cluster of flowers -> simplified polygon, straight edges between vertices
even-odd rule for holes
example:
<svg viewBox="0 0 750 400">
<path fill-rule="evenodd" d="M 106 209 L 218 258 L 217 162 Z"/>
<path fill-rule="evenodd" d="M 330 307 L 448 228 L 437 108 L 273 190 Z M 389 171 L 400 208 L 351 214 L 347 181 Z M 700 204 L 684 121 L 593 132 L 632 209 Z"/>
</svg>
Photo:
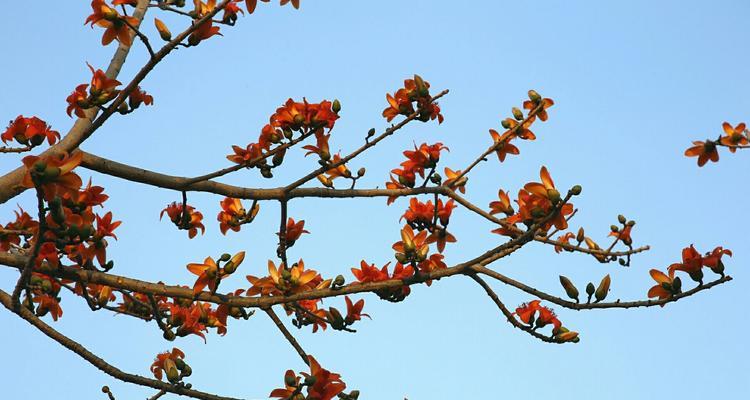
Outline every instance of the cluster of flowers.
<svg viewBox="0 0 750 400">
<path fill-rule="evenodd" d="M 702 256 L 692 245 L 682 250 L 682 262 L 673 264 L 668 267 L 668 275 L 656 269 L 650 270 L 650 274 L 657 284 L 648 290 L 648 297 L 652 298 L 665 299 L 669 298 L 681 292 L 682 283 L 680 278 L 675 276 L 675 271 L 682 271 L 687 273 L 691 279 L 703 285 L 703 267 L 706 267 L 715 273 L 723 277 L 725 267 L 722 261 L 722 256 L 725 255 L 733 256 L 731 251 L 720 246 Z"/>
<path fill-rule="evenodd" d="M 576 250 L 572 247 L 566 245 L 571 245 L 570 240 L 575 239 L 577 242 L 576 247 L 585 242 L 588 248 L 592 250 L 601 250 L 599 244 L 589 237 L 585 235 L 585 231 L 582 226 L 575 234 L 571 232 L 566 232 L 558 236 L 554 248 L 555 252 L 560 254 L 563 250 L 572 251 Z M 609 235 L 616 238 L 614 245 L 619 241 L 631 248 L 633 241 L 632 236 L 632 230 L 636 222 L 628 219 L 622 215 L 618 215 L 618 221 L 622 226 L 611 225 Z M 594 257 L 601 262 L 605 262 L 609 259 L 601 254 L 594 254 Z M 630 262 L 619 257 L 620 264 L 624 266 Z M 615 258 L 609 258 L 611 261 Z"/>
<path fill-rule="evenodd" d="M 562 230 L 567 229 L 568 225 L 566 216 L 573 213 L 574 206 L 569 203 L 563 204 L 554 216 L 550 217 L 550 215 L 562 200 L 560 193 L 556 188 L 546 167 L 542 167 L 540 172 L 541 182 L 531 182 L 526 184 L 523 189 L 519 190 L 517 201 L 518 209 L 516 213 L 511 205 L 509 197 L 504 191 L 499 190 L 499 200 L 489 204 L 492 214 L 502 213 L 508 215 L 504 220 L 509 224 L 514 226 L 520 222 L 528 226 L 538 222 L 545 221 L 540 225 L 540 230 L 545 232 L 553 226 L 557 229 Z M 491 231 L 502 235 L 513 236 L 517 234 L 519 230 L 502 227 Z M 580 187 L 576 185 L 572 191 L 574 195 L 580 193 Z"/>
<path fill-rule="evenodd" d="M 438 251 L 442 253 L 447 242 L 454 243 L 456 239 L 447 229 L 452 211 L 456 206 L 453 199 L 444 203 L 440 198 L 435 205 L 431 200 L 423 203 L 415 197 L 410 199 L 409 207 L 403 215 L 401 219 L 405 219 L 409 227 L 422 233 L 430 233 L 425 240 L 426 244 L 436 243 Z M 397 254 L 397 259 L 400 260 Z"/>
<path fill-rule="evenodd" d="M 310 372 L 300 372 L 300 376 L 289 370 L 285 373 L 284 380 L 284 387 L 273 390 L 269 395 L 271 398 L 302 400 L 306 399 L 311 400 L 330 400 L 337 397 L 344 400 L 356 400 L 360 392 L 354 391 L 348 394 L 342 393 L 347 386 L 340 378 L 340 374 L 333 373 L 321 367 L 313 356 L 307 356 Z"/>
<path fill-rule="evenodd" d="M 533 89 L 528 92 L 529 99 L 523 103 L 523 108 L 529 111 L 526 117 L 517 106 L 512 109 L 513 118 L 506 118 L 500 123 L 505 130 L 502 134 L 491 128 L 489 131 L 494 143 L 493 148 L 500 162 L 504 161 L 507 155 L 516 155 L 520 154 L 519 149 L 510 142 L 516 138 L 524 140 L 535 140 L 536 136 L 530 129 L 537 117 L 542 121 L 546 121 L 548 117 L 546 109 L 554 105 L 553 99 L 543 98 Z"/>
<path fill-rule="evenodd" d="M 289 98 L 284 105 L 278 108 L 270 118 L 269 124 L 265 125 L 261 131 L 258 141 L 249 144 L 244 148 L 237 146 L 232 146 L 234 153 L 226 157 L 233 162 L 249 168 L 257 166 L 264 177 L 269 178 L 273 176 L 271 170 L 283 163 L 286 148 L 275 150 L 270 165 L 267 160 L 268 153 L 272 151 L 272 146 L 282 146 L 285 139 L 291 141 L 294 137 L 295 132 L 299 133 L 300 137 L 304 138 L 310 135 L 315 135 L 317 144 L 303 147 L 309 152 L 307 154 L 317 154 L 324 165 L 331 160 L 328 141 L 335 122 L 339 117 L 340 105 L 338 101 L 331 102 L 325 100 L 318 103 L 308 103 L 306 99 L 299 103 Z M 333 162 L 340 160 L 340 156 L 333 156 Z M 326 129 L 329 133 L 325 134 Z"/>
<path fill-rule="evenodd" d="M 220 202 L 221 210 L 218 215 L 217 218 L 220 224 L 220 232 L 225 235 L 228 230 L 239 232 L 243 224 L 251 223 L 255 219 L 260 208 L 259 204 L 256 201 L 248 212 L 244 207 L 239 199 L 227 197 Z"/>
<path fill-rule="evenodd" d="M 747 128 L 745 123 L 740 123 L 733 127 L 730 123 L 724 122 L 722 126 L 724 133 L 716 140 L 694 141 L 693 146 L 687 149 L 684 154 L 689 157 L 698 157 L 697 164 L 701 167 L 706 164 L 709 160 L 713 162 L 719 162 L 718 146 L 723 146 L 728 147 L 731 153 L 736 152 L 737 148 L 750 146 L 750 132 Z"/>
<path fill-rule="evenodd" d="M 517 316 L 520 321 L 533 329 L 539 329 L 551 324 L 553 328 L 552 334 L 555 339 L 562 342 L 579 342 L 578 332 L 571 331 L 564 327 L 552 309 L 541 305 L 541 300 L 533 300 L 518 307 L 513 314 Z"/>
<path fill-rule="evenodd" d="M 392 96 L 389 92 L 386 96 L 389 106 L 384 110 L 382 114 L 389 122 L 399 115 L 408 116 L 418 112 L 417 119 L 424 122 L 437 119 L 440 124 L 444 119 L 440 112 L 440 108 L 437 103 L 433 101 L 429 91 L 430 84 L 422 79 L 419 75 L 414 75 L 413 79 L 406 79 L 404 82 L 404 87 L 399 89 Z"/>
<path fill-rule="evenodd" d="M 407 160 L 401 163 L 401 168 L 393 169 L 390 176 L 390 182 L 386 182 L 386 189 L 396 189 L 413 188 L 416 183 L 416 177 L 418 174 L 421 178 L 425 178 L 425 171 L 430 171 L 429 178 L 435 183 L 440 183 L 441 177 L 433 172 L 440 159 L 440 154 L 442 150 L 449 150 L 439 142 L 431 145 L 423 143 L 412 151 L 408 150 L 403 152 Z M 392 196 L 388 198 L 388 204 L 391 204 L 397 198 Z"/>
<path fill-rule="evenodd" d="M 21 183 L 24 187 L 36 189 L 43 202 L 44 216 L 43 224 L 35 220 L 25 211 L 16 212 L 16 221 L 6 225 L 6 229 L 12 229 L 16 232 L 0 236 L 0 249 L 7 251 L 12 245 L 20 246 L 22 236 L 26 238 L 25 249 L 39 248 L 35 263 L 37 268 L 42 268 L 43 260 L 47 262 L 46 268 L 57 268 L 60 264 L 60 259 L 65 256 L 79 268 L 93 269 L 95 259 L 101 268 L 108 271 L 114 264 L 106 258 L 107 237 L 116 238 L 114 231 L 122 222 L 114 221 L 112 213 L 108 212 L 102 216 L 93 211 L 94 206 L 101 206 L 108 198 L 101 186 L 92 186 L 90 180 L 86 187 L 82 187 L 82 179 L 72 170 L 80 164 L 82 153 L 78 152 L 72 156 L 68 154 L 45 156 L 27 156 L 22 160 L 27 170 Z M 32 291 L 35 295 L 32 301 L 40 303 L 39 313 L 44 314 L 50 310 L 55 310 L 52 314 L 55 320 L 62 312 L 59 307 L 59 283 L 51 285 L 54 290 Z M 49 282 L 55 282 L 52 278 L 36 275 Z M 108 293 L 101 296 L 108 298 Z M 101 294 L 97 291 L 96 298 Z"/>
<path fill-rule="evenodd" d="M 74 114 L 78 117 L 82 118 L 86 117 L 85 110 L 90 108 L 103 106 L 116 98 L 119 93 L 117 86 L 122 85 L 117 79 L 111 79 L 106 76 L 105 72 L 100 69 L 95 70 L 90 64 L 88 66 L 92 73 L 92 78 L 90 84 L 84 84 L 78 85 L 66 100 L 68 104 L 66 112 L 70 117 Z M 129 94 L 128 99 L 119 106 L 118 111 L 122 114 L 126 114 L 138 108 L 142 104 L 153 105 L 153 97 L 138 87 Z"/>
<path fill-rule="evenodd" d="M 59 132 L 52 130 L 50 126 L 44 121 L 36 117 L 26 117 L 19 115 L 15 120 L 11 121 L 6 130 L 0 135 L 0 139 L 5 143 L 14 140 L 20 144 L 25 146 L 32 147 L 40 145 L 46 139 L 51 146 L 54 143 L 61 138 Z"/>
</svg>

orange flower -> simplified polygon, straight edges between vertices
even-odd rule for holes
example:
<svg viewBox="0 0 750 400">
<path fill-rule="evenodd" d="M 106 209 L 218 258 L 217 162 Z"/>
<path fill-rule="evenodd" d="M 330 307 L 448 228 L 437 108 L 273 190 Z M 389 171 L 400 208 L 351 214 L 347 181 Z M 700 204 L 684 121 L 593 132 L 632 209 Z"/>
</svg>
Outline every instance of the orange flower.
<svg viewBox="0 0 750 400">
<path fill-rule="evenodd" d="M 52 317 L 55 322 L 62 316 L 63 312 L 59 304 L 58 298 L 51 296 L 47 294 L 43 294 L 33 297 L 32 301 L 38 304 L 36 311 L 37 316 L 43 316 L 49 313 Z"/>
<path fill-rule="evenodd" d="M 733 256 L 731 251 L 720 246 L 715 248 L 712 252 L 707 253 L 703 258 L 702 262 L 704 266 L 708 267 L 714 272 L 723 276 L 724 276 L 724 265 L 721 259 L 723 255 Z"/>
<path fill-rule="evenodd" d="M 454 171 L 451 169 L 446 167 L 444 170 L 446 178 L 443 185 L 453 190 L 458 189 L 461 193 L 465 193 L 465 185 L 468 181 L 468 177 L 464 176 L 457 180 L 455 179 L 463 173 L 459 170 Z"/>
<path fill-rule="evenodd" d="M 27 118 L 19 115 L 15 120 L 11 122 L 6 131 L 1 134 L 0 137 L 4 143 L 14 140 L 23 145 L 36 146 L 42 143 L 45 137 L 50 145 L 51 145 L 61 138 L 59 132 L 52 130 L 50 126 L 44 121 L 36 117 L 31 117 Z"/>
<path fill-rule="evenodd" d="M 304 233 L 311 233 L 304 229 L 304 219 L 297 222 L 292 218 L 290 216 L 287 221 L 285 238 L 286 240 L 287 246 L 292 246 L 300 237 Z"/>
<path fill-rule="evenodd" d="M 440 108 L 436 103 L 432 102 L 432 98 L 429 93 L 430 84 L 417 75 L 414 75 L 414 79 L 406 79 L 404 82 L 404 88 L 398 89 L 394 95 L 387 93 L 386 96 L 389 106 L 384 110 L 382 114 L 389 122 L 398 115 L 403 115 L 407 116 L 419 111 L 418 119 L 424 122 L 438 118 L 439 123 L 443 123 L 443 117 L 440 112 Z M 416 103 L 416 110 L 413 104 Z"/>
<path fill-rule="evenodd" d="M 308 357 L 310 368 L 310 374 L 300 373 L 306 377 L 311 377 L 315 378 L 312 385 L 307 387 L 307 399 L 324 400 L 331 400 L 344 390 L 346 387 L 345 383 L 341 381 L 339 374 L 333 373 L 321 367 L 312 355 Z"/>
<path fill-rule="evenodd" d="M 76 174 L 71 171 L 80 164 L 83 152 L 77 152 L 72 155 L 65 153 L 59 155 L 52 155 L 44 157 L 34 156 L 26 156 L 21 160 L 26 167 L 26 173 L 23 178 L 21 184 L 28 189 L 37 186 L 42 189 L 46 200 L 50 201 L 55 197 L 64 195 L 75 196 L 82 184 L 81 178 Z"/>
<path fill-rule="evenodd" d="M 535 300 L 528 303 L 525 303 L 518 307 L 513 314 L 518 316 L 518 319 L 522 322 L 528 325 L 535 325 L 535 327 L 540 328 L 550 324 L 554 326 L 553 333 L 561 328 L 561 323 L 553 311 L 549 308 L 541 305 L 541 300 Z"/>
<path fill-rule="evenodd" d="M 180 379 L 180 374 L 178 369 L 178 365 L 182 366 L 185 365 L 183 359 L 185 358 L 185 354 L 178 348 L 173 348 L 171 352 L 166 352 L 158 354 L 150 368 L 151 371 L 156 378 L 156 379 L 161 380 L 163 376 L 163 372 L 167 374 L 167 379 L 172 383 L 177 383 Z"/>
<path fill-rule="evenodd" d="M 680 293 L 681 289 L 681 281 L 679 277 L 674 277 L 674 269 L 669 269 L 669 275 L 655 269 L 651 269 L 649 273 L 656 282 L 657 284 L 649 289 L 648 294 L 649 299 L 655 297 L 661 300 L 669 298 L 676 294 Z"/>
<path fill-rule="evenodd" d="M 347 313 L 345 318 L 345 322 L 348 326 L 354 323 L 354 321 L 360 321 L 362 316 L 370 318 L 369 314 L 363 314 L 362 311 L 365 303 L 363 298 L 359 300 L 354 304 L 349 297 L 350 296 L 345 296 L 345 300 L 347 307 Z"/>
<path fill-rule="evenodd" d="M 512 215 L 514 212 L 513 207 L 511 206 L 509 197 L 507 193 L 502 190 L 498 190 L 498 196 L 499 200 L 491 202 L 489 205 L 492 215 L 500 213 L 503 213 L 507 215 Z"/>
<path fill-rule="evenodd" d="M 541 121 L 547 121 L 548 116 L 546 109 L 554 105 L 554 101 L 548 98 L 544 98 L 536 101 L 534 100 L 528 100 L 523 102 L 523 108 L 529 110 L 529 113 L 536 108 L 541 104 L 542 108 L 535 115 L 539 117 Z"/>
<path fill-rule="evenodd" d="M 633 225 L 626 225 L 623 229 L 616 231 L 610 232 L 609 236 L 615 236 L 620 240 L 626 245 L 632 245 L 632 240 L 631 233 Z"/>
<path fill-rule="evenodd" d="M 87 89 L 89 85 L 87 84 L 82 84 L 77 86 L 71 94 L 66 98 L 67 106 L 66 112 L 71 118 L 73 113 L 80 118 L 85 118 L 86 116 L 84 112 L 86 108 L 87 109 L 91 107 L 91 105 L 88 100 L 88 96 Z"/>
<path fill-rule="evenodd" d="M 213 26 L 213 20 L 209 20 L 202 23 L 196 30 L 192 32 L 188 38 L 188 44 L 191 46 L 196 46 L 202 41 L 211 37 L 215 35 L 223 36 L 220 32 L 220 27 Z"/>
<path fill-rule="evenodd" d="M 202 264 L 196 263 L 191 263 L 187 265 L 187 269 L 194 274 L 199 276 L 193 287 L 193 291 L 197 296 L 207 285 L 212 293 L 216 293 L 219 282 L 234 272 L 244 259 L 245 255 L 244 251 L 235 254 L 221 269 L 211 257 L 207 257 Z"/>
<path fill-rule="evenodd" d="M 557 238 L 557 242 L 560 243 L 564 243 L 568 245 L 570 240 L 576 237 L 576 235 L 571 232 L 565 232 L 567 233 L 561 235 Z M 563 247 L 559 244 L 555 244 L 554 249 L 556 253 L 559 253 L 563 251 Z"/>
<path fill-rule="evenodd" d="M 346 387 L 345 383 L 341 381 L 339 374 L 333 373 L 321 367 L 313 356 L 308 356 L 310 368 L 310 373 L 300 373 L 306 378 L 305 381 L 312 383 L 304 386 L 307 390 L 307 395 L 303 398 L 311 400 L 331 400 L 344 390 Z M 296 394 L 303 396 L 301 393 L 300 378 L 292 370 L 288 370 L 285 374 L 285 387 L 273 390 L 269 396 L 275 398 L 286 399 L 290 399 Z"/>
<path fill-rule="evenodd" d="M 131 28 L 127 25 L 137 26 L 139 22 L 136 18 L 127 16 L 120 16 L 116 10 L 106 5 L 105 0 L 93 0 L 91 4 L 93 13 L 88 16 L 84 24 L 90 24 L 93 29 L 94 24 L 105 29 L 102 39 L 102 45 L 107 45 L 116 39 L 122 44 L 128 46 L 132 44 Z"/>
<path fill-rule="evenodd" d="M 226 158 L 231 161 L 235 163 L 243 165 L 247 164 L 249 166 L 251 162 L 261 157 L 262 155 L 261 149 L 259 145 L 255 143 L 251 143 L 244 149 L 235 145 L 231 146 L 235 154 L 226 156 Z"/>
<path fill-rule="evenodd" d="M 193 206 L 187 205 L 185 211 L 186 215 L 183 214 L 183 203 L 172 202 L 164 209 L 160 212 L 160 220 L 162 219 L 165 212 L 166 212 L 172 222 L 180 229 L 188 230 L 189 238 L 194 238 L 197 234 L 198 229 L 201 229 L 201 234 L 205 234 L 205 227 L 202 223 L 203 216 L 200 212 L 195 210 Z"/>
<path fill-rule="evenodd" d="M 724 122 L 722 126 L 724 131 L 726 135 L 720 138 L 720 142 L 724 145 L 729 147 L 730 152 L 734 153 L 737 149 L 736 146 L 746 146 L 749 144 L 748 139 L 746 136 L 746 123 L 739 123 L 737 126 L 733 127 L 727 122 Z"/>
<path fill-rule="evenodd" d="M 412 261 L 418 262 L 426 259 L 429 249 L 429 245 L 427 242 L 427 236 L 428 232 L 425 229 L 418 234 L 416 236 L 411 226 L 405 225 L 401 231 L 401 241 L 394 243 L 392 247 L 396 252 L 396 258 L 399 262 L 404 263 Z"/>
<path fill-rule="evenodd" d="M 702 142 L 704 141 L 694 141 L 693 143 L 694 145 L 686 150 L 684 154 L 688 157 L 698 157 L 698 166 L 701 167 L 706 164 L 709 160 L 713 162 L 719 162 L 719 154 L 715 144 L 710 141 Z"/>
<path fill-rule="evenodd" d="M 374 264 L 370 265 L 363 260 L 360 265 L 360 269 L 352 268 L 351 271 L 358 281 L 359 284 L 382 281 L 392 279 L 406 279 L 414 275 L 414 270 L 412 266 L 405 267 L 401 263 L 397 263 L 391 276 L 388 270 L 389 263 L 385 264 L 380 270 Z M 406 285 L 400 287 L 375 291 L 376 294 L 382 299 L 394 302 L 400 301 L 410 294 L 410 287 Z"/>
<path fill-rule="evenodd" d="M 299 260 L 299 262 L 294 264 L 288 271 L 282 262 L 277 268 L 272 260 L 268 260 L 268 268 L 269 276 L 261 278 L 250 275 L 246 276 L 247 280 L 252 284 L 251 288 L 247 290 L 247 295 L 252 296 L 257 294 L 266 295 L 279 295 L 299 293 L 316 289 L 323 289 L 330 286 L 331 280 L 323 280 L 319 273 L 313 270 L 305 270 L 305 266 L 303 260 Z"/>
<path fill-rule="evenodd" d="M 682 263 L 675 263 L 669 266 L 668 270 L 671 275 L 676 270 L 687 272 L 691 278 L 697 282 L 702 282 L 703 274 L 702 270 L 703 260 L 699 252 L 691 244 L 691 246 L 684 248 L 682 252 Z"/>
<path fill-rule="evenodd" d="M 509 142 L 515 136 L 509 134 L 509 131 L 501 135 L 493 129 L 488 130 L 495 144 L 495 152 L 500 162 L 504 162 L 505 159 L 508 154 L 517 155 L 520 153 L 519 149 L 514 145 Z"/>
<path fill-rule="evenodd" d="M 304 97 L 302 102 L 296 102 L 290 97 L 285 104 L 277 109 L 275 113 L 271 116 L 271 125 L 285 130 L 298 131 L 318 130 L 322 128 L 333 129 L 335 122 L 338 118 L 338 108 L 334 111 L 334 103 L 330 101 L 324 100 L 319 103 L 308 103 Z"/>
<path fill-rule="evenodd" d="M 240 199 L 227 197 L 219 203 L 222 209 L 217 216 L 217 219 L 220 223 L 220 230 L 224 236 L 229 229 L 235 232 L 239 232 L 242 224 L 243 224 L 252 222 L 257 215 L 260 207 L 258 203 L 254 203 L 253 207 L 248 214 L 243 207 Z"/>
<path fill-rule="evenodd" d="M 142 104 L 149 105 L 153 105 L 153 97 L 142 90 L 140 86 L 137 86 L 135 90 L 132 91 L 128 98 L 128 103 L 131 109 L 136 109 Z"/>
</svg>

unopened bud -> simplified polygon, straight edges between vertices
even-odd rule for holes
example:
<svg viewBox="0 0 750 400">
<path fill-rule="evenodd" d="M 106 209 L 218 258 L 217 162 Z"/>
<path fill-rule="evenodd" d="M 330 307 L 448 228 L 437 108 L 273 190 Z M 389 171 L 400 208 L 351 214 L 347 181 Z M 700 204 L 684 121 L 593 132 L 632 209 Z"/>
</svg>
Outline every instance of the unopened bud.
<svg viewBox="0 0 750 400">
<path fill-rule="evenodd" d="M 570 191 L 572 195 L 576 195 L 574 196 L 580 195 L 582 191 L 582 187 L 580 185 L 576 185 L 572 187 Z"/>
<path fill-rule="evenodd" d="M 541 100 L 541 96 L 534 90 L 529 90 L 528 92 L 528 96 L 531 101 L 536 102 L 540 101 Z"/>
<path fill-rule="evenodd" d="M 157 18 L 155 18 L 155 24 L 156 28 L 159 33 L 160 37 L 165 41 L 170 41 L 171 39 L 172 34 L 171 33 L 167 27 L 162 21 Z"/>
<path fill-rule="evenodd" d="M 360 177 L 364 176 L 366 172 L 366 170 L 363 166 L 362 168 L 359 168 L 357 172 L 357 176 Z"/>
<path fill-rule="evenodd" d="M 618 218 L 618 222 L 622 224 L 625 224 L 627 221 L 626 217 L 624 215 L 620 214 L 617 218 Z"/>
<path fill-rule="evenodd" d="M 601 301 L 605 299 L 609 291 L 611 279 L 608 273 L 601 281 L 598 287 L 595 292 L 595 297 L 597 301 Z"/>
<path fill-rule="evenodd" d="M 560 275 L 559 278 L 561 284 L 565 290 L 567 295 L 574 300 L 579 301 L 579 291 L 575 286 L 570 279 L 564 276 Z"/>
<path fill-rule="evenodd" d="M 512 110 L 513 117 L 517 120 L 523 120 L 523 112 L 518 108 L 517 107 L 513 107 Z"/>
<path fill-rule="evenodd" d="M 367 133 L 367 136 L 368 138 L 374 136 L 376 132 L 375 128 L 371 128 Z"/>
<path fill-rule="evenodd" d="M 220 263 L 221 262 L 225 262 L 230 260 L 231 256 L 231 255 L 227 253 L 223 253 L 219 258 Z"/>
<path fill-rule="evenodd" d="M 341 105 L 339 100 L 337 99 L 333 100 L 332 109 L 333 112 L 338 114 L 341 109 Z"/>
</svg>

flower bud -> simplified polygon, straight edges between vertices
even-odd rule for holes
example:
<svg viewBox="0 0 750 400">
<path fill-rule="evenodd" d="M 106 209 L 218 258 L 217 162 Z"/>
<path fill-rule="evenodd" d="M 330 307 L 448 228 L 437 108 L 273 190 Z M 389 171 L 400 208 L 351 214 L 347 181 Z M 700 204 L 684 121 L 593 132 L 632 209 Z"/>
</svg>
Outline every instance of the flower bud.
<svg viewBox="0 0 750 400">
<path fill-rule="evenodd" d="M 610 228 L 612 232 L 616 232 L 615 233 L 619 231 L 619 228 L 615 225 L 611 225 Z"/>
<path fill-rule="evenodd" d="M 172 341 L 175 340 L 176 336 L 174 332 L 172 330 L 168 329 L 166 330 L 165 330 L 163 334 L 163 338 L 168 341 Z"/>
<path fill-rule="evenodd" d="M 554 204 L 556 204 L 561 200 L 561 196 L 558 190 L 557 190 L 553 188 L 547 190 L 547 196 L 550 201 Z"/>
<path fill-rule="evenodd" d="M 581 185 L 575 185 L 570 189 L 571 194 L 576 196 L 581 194 L 582 190 L 582 189 Z"/>
<path fill-rule="evenodd" d="M 365 175 L 366 171 L 367 170 L 363 167 L 361 168 L 359 168 L 357 172 L 357 177 L 361 177 Z"/>
<path fill-rule="evenodd" d="M 586 292 L 590 300 L 591 297 L 594 293 L 596 289 L 593 283 L 589 282 L 586 287 Z"/>
<path fill-rule="evenodd" d="M 512 110 L 513 117 L 517 120 L 523 120 L 523 112 L 518 108 L 517 107 L 513 107 Z"/>
<path fill-rule="evenodd" d="M 559 278 L 561 284 L 565 290 L 567 295 L 572 299 L 576 300 L 576 302 L 579 302 L 579 291 L 575 286 L 570 279 L 564 276 L 560 275 Z"/>
<path fill-rule="evenodd" d="M 531 101 L 535 102 L 535 103 L 540 101 L 541 100 L 541 96 L 534 90 L 529 90 L 528 92 L 528 96 Z"/>
<path fill-rule="evenodd" d="M 624 215 L 620 214 L 617 218 L 618 218 L 618 222 L 622 224 L 625 224 L 627 221 L 626 217 Z"/>
<path fill-rule="evenodd" d="M 170 41 L 171 39 L 172 34 L 171 33 L 167 27 L 162 21 L 157 18 L 155 18 L 155 24 L 156 28 L 159 33 L 160 37 L 165 41 Z"/>
<path fill-rule="evenodd" d="M 345 278 L 342 276 L 344 275 L 337 275 L 334 280 L 333 282 L 333 286 L 341 286 L 345 284 Z"/>
<path fill-rule="evenodd" d="M 333 112 L 338 114 L 341 109 L 341 105 L 339 100 L 337 99 L 333 100 L 332 109 Z"/>
<path fill-rule="evenodd" d="M 374 136 L 376 132 L 375 128 L 371 128 L 367 133 L 367 138 Z"/>
<path fill-rule="evenodd" d="M 284 382 L 285 380 L 285 385 L 291 387 L 296 387 L 297 383 L 297 379 L 296 376 L 292 373 L 288 373 L 285 375 Z"/>
<path fill-rule="evenodd" d="M 229 261 L 231 257 L 230 254 L 226 253 L 224 253 L 219 257 L 219 261 L 222 262 L 224 262 Z"/>
<path fill-rule="evenodd" d="M 601 281 L 598 287 L 595 292 L 595 297 L 598 302 L 604 300 L 609 292 L 611 279 L 608 273 Z"/>
<path fill-rule="evenodd" d="M 510 122 L 506 119 L 501 121 L 501 126 L 505 129 L 510 129 L 511 127 L 511 126 Z"/>
</svg>

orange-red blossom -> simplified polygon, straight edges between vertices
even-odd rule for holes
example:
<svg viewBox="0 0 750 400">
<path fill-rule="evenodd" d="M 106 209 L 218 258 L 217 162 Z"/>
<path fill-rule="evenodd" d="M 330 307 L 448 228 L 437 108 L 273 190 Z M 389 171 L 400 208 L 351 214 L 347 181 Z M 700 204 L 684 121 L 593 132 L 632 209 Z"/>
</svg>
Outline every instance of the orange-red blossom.
<svg viewBox="0 0 750 400">
<path fill-rule="evenodd" d="M 151 371 L 156 378 L 161 380 L 164 374 L 165 372 L 170 383 L 177 383 L 180 379 L 180 370 L 184 370 L 186 365 L 183 360 L 185 358 L 185 354 L 178 348 L 173 348 L 171 352 L 164 352 L 157 355 L 150 368 Z"/>
<path fill-rule="evenodd" d="M 191 239 L 197 235 L 198 229 L 201 229 L 201 234 L 205 234 L 205 227 L 202 223 L 203 215 L 193 207 L 187 204 L 183 211 L 183 203 L 172 202 L 164 209 L 160 212 L 160 221 L 163 217 L 164 213 L 166 213 L 170 219 L 178 228 L 188 230 L 188 234 Z"/>
<path fill-rule="evenodd" d="M 193 292 L 196 294 L 200 293 L 207 285 L 213 294 L 215 293 L 221 279 L 225 278 L 234 272 L 244 259 L 245 253 L 244 250 L 232 256 L 222 268 L 210 257 L 206 257 L 203 263 L 191 263 L 187 265 L 187 269 L 198 277 L 193 287 Z"/>
<path fill-rule="evenodd" d="M 44 121 L 36 117 L 24 117 L 20 114 L 16 119 L 11 122 L 6 130 L 0 135 L 0 139 L 5 143 L 14 140 L 23 145 L 34 146 L 41 144 L 46 138 L 50 146 L 60 139 L 59 132 L 52 130 L 50 126 Z"/>
<path fill-rule="evenodd" d="M 437 119 L 440 124 L 444 119 L 440 112 L 440 108 L 437 103 L 433 102 L 429 92 L 429 83 L 425 81 L 418 75 L 414 75 L 414 79 L 405 79 L 403 88 L 397 90 L 394 95 L 387 93 L 386 96 L 389 106 L 384 110 L 382 114 L 389 122 L 394 119 L 397 115 L 403 115 L 407 116 L 417 111 L 419 112 L 418 119 L 424 122 L 431 120 Z"/>
<path fill-rule="evenodd" d="M 22 186 L 28 188 L 39 187 L 44 193 L 45 200 L 50 201 L 57 196 L 70 195 L 72 196 L 77 195 L 78 191 L 82 184 L 81 178 L 72 171 L 80 164 L 83 152 L 77 152 L 72 155 L 65 153 L 58 155 L 52 155 L 43 157 L 35 156 L 25 156 L 22 161 L 26 168 L 26 172 L 21 182 Z"/>
<path fill-rule="evenodd" d="M 104 0 L 94 0 L 91 2 L 92 14 L 88 16 L 84 24 L 90 24 L 93 29 L 94 24 L 105 29 L 102 39 L 102 45 L 107 45 L 116 39 L 122 44 L 128 46 L 132 45 L 132 39 L 131 28 L 127 25 L 136 26 L 139 22 L 136 18 L 128 16 L 121 16 L 116 9 L 108 6 Z"/>
<path fill-rule="evenodd" d="M 285 374 L 285 384 L 284 388 L 275 389 L 268 396 L 281 399 L 291 399 L 296 393 L 304 399 L 315 400 L 331 400 L 334 398 L 346 388 L 346 384 L 340 379 L 340 375 L 329 371 L 321 367 L 312 355 L 308 357 L 310 369 L 310 373 L 300 372 L 304 379 L 297 376 L 292 370 L 288 370 Z M 306 388 L 308 394 L 302 395 L 302 387 Z"/>
</svg>

